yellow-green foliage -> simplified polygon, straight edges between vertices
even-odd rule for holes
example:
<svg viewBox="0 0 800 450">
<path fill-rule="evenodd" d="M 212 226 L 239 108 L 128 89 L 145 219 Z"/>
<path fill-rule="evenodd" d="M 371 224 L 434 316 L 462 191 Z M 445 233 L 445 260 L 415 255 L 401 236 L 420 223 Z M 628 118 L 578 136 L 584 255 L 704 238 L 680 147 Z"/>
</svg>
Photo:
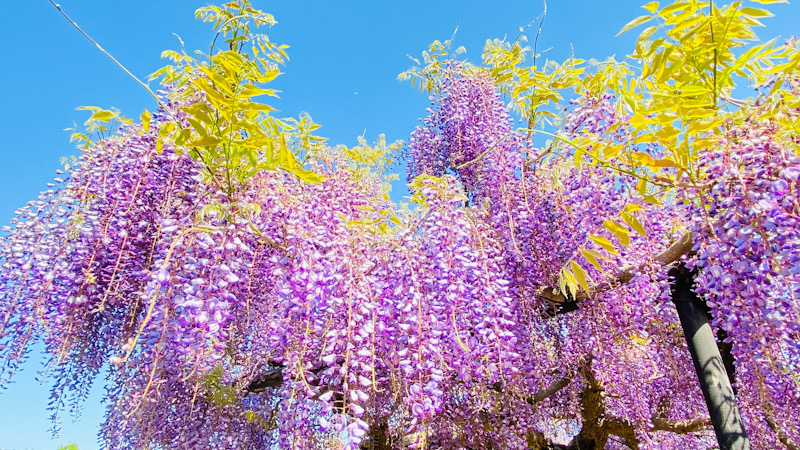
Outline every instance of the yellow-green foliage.
<svg viewBox="0 0 800 450">
<path fill-rule="evenodd" d="M 218 37 L 222 35 L 227 46 L 223 49 L 215 49 L 213 42 L 209 55 L 190 56 L 184 52 L 167 51 L 162 55 L 176 64 L 162 68 L 150 77 L 175 85 L 173 98 L 190 104 L 182 110 L 188 114 L 189 127 L 180 127 L 177 121 L 162 122 L 160 131 L 163 138 L 169 137 L 181 148 L 189 149 L 189 154 L 205 166 L 208 179 L 230 195 L 258 171 L 266 169 L 284 169 L 309 182 L 317 182 L 321 179 L 312 172 L 303 168 L 291 147 L 298 145 L 306 147 L 320 140 L 307 133 L 318 128 L 306 115 L 293 123 L 282 121 L 270 115 L 274 108 L 258 100 L 262 96 L 276 96 L 276 90 L 264 87 L 280 74 L 279 66 L 287 59 L 286 46 L 272 43 L 265 34 L 254 33 L 252 29 L 276 23 L 272 16 L 252 8 L 248 0 L 239 0 L 219 6 L 210 6 L 198 9 L 196 16 L 206 22 L 212 22 Z M 149 121 L 149 112 L 142 116 L 143 124 Z"/>
<path fill-rule="evenodd" d="M 569 160 L 552 156 L 560 151 L 571 154 L 571 165 L 598 165 L 615 171 L 623 178 L 635 182 L 638 200 L 624 209 L 618 219 L 606 220 L 602 226 L 616 238 L 617 244 L 595 233 L 589 239 L 609 254 L 617 253 L 616 245 L 628 246 L 631 233 L 645 234 L 645 229 L 636 217 L 636 210 L 655 207 L 686 187 L 702 190 L 705 176 L 695 163 L 701 152 L 714 146 L 723 135 L 723 130 L 748 121 L 773 120 L 784 132 L 775 137 L 797 154 L 799 146 L 790 139 L 798 134 L 798 123 L 788 112 L 800 106 L 797 71 L 800 57 L 797 43 L 759 42 L 755 28 L 764 26 L 759 20 L 773 15 L 759 4 L 780 3 L 775 0 L 740 1 L 719 5 L 711 1 L 679 0 L 663 5 L 655 1 L 643 5 L 646 14 L 632 20 L 623 27 L 619 34 L 644 26 L 630 55 L 624 60 L 584 61 L 572 58 L 561 63 L 544 60 L 521 33 L 514 41 L 488 40 L 483 51 L 483 67 L 489 70 L 511 110 L 527 121 L 528 126 L 520 131 L 531 137 L 534 132 L 551 138 L 540 164 L 565 164 Z M 628 122 L 617 122 L 610 131 L 621 131 L 627 136 L 626 143 L 611 141 L 604 135 L 585 134 L 570 138 L 559 128 L 564 97 L 575 95 L 597 98 L 613 93 L 617 117 L 629 117 Z M 453 40 L 443 42 L 435 41 L 423 55 L 424 63 L 401 74 L 399 79 L 408 79 L 429 91 L 435 91 L 444 61 L 457 56 L 449 51 Z M 586 271 L 571 259 L 562 267 L 559 282 L 562 291 L 591 290 Z M 757 87 L 772 82 L 770 89 L 756 98 L 736 99 L 737 87 Z M 599 267 L 604 254 L 581 247 L 580 252 L 592 265 Z M 646 150 L 646 146 L 659 149 L 658 156 Z M 461 65 L 468 70 L 477 70 L 465 62 Z"/>
<path fill-rule="evenodd" d="M 208 400 L 217 405 L 223 407 L 235 404 L 238 400 L 237 393 L 232 386 L 221 379 L 224 371 L 221 366 L 217 366 L 205 375 L 204 382 L 205 393 Z"/>
</svg>

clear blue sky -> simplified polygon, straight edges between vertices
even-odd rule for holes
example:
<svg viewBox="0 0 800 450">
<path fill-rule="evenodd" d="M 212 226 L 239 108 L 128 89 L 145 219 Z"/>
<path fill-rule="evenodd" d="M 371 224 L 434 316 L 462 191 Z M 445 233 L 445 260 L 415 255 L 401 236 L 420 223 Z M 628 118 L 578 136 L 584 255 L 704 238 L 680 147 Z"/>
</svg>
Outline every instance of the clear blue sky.
<svg viewBox="0 0 800 450">
<path fill-rule="evenodd" d="M 530 0 L 473 1 L 469 0 L 381 2 L 377 1 L 295 1 L 271 2 L 252 0 L 254 6 L 274 14 L 279 23 L 268 32 L 274 42 L 289 44 L 290 61 L 273 87 L 282 90 L 281 99 L 273 102 L 283 116 L 294 116 L 305 110 L 323 127 L 320 133 L 333 143 L 354 144 L 359 134 L 371 141 L 384 132 L 389 140 L 406 139 L 429 104 L 425 95 L 396 80 L 397 74 L 412 65 L 406 54 L 417 57 L 433 39 L 449 39 L 458 23 L 457 45 L 465 45 L 468 59 L 478 61 L 486 38 L 513 36 L 543 11 L 542 1 Z M 0 159 L 0 224 L 8 224 L 15 209 L 37 196 L 59 167 L 59 157 L 77 154 L 63 129 L 82 123 L 88 114 L 73 108 L 83 105 L 119 108 L 127 117 L 138 117 L 144 108 L 155 110 L 154 100 L 65 21 L 48 0 L 5 0 L 0 17 L 4 38 L 0 40 Z M 207 49 L 213 36 L 208 25 L 194 20 L 193 10 L 206 4 L 205 0 L 156 1 L 60 0 L 61 7 L 94 38 L 141 79 L 164 64 L 159 57 L 162 50 L 180 46 L 174 32 L 184 40 L 187 49 Z M 101 379 L 77 424 L 66 418 L 60 437 L 52 440 L 48 432 L 48 386 L 35 382 L 36 372 L 41 369 L 41 355 L 35 351 L 11 388 L 0 394 L 0 449 L 55 449 L 66 443 L 76 442 L 82 450 L 97 449 L 96 434 L 103 415 Z M 575 57 L 601 59 L 614 54 L 621 58 L 631 49 L 636 32 L 613 38 L 619 29 L 632 18 L 644 13 L 636 0 L 551 0 L 538 48 L 552 48 L 545 56 L 562 61 L 574 50 Z M 762 38 L 800 34 L 800 2 L 771 6 L 777 17 L 764 20 L 768 27 L 760 32 Z"/>
</svg>

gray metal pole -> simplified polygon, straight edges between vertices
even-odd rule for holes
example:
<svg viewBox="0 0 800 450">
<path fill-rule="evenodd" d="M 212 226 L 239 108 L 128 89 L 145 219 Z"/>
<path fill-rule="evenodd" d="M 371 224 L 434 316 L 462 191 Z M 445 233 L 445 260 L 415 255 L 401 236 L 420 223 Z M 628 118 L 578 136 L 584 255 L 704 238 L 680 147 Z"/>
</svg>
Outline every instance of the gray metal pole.
<svg viewBox="0 0 800 450">
<path fill-rule="evenodd" d="M 677 310 L 705 399 L 721 450 L 749 450 L 749 440 L 739 412 L 735 396 L 716 342 L 706 315 L 706 306 L 693 289 L 693 274 L 682 264 L 668 273 L 676 280 L 672 290 L 672 300 Z"/>
</svg>

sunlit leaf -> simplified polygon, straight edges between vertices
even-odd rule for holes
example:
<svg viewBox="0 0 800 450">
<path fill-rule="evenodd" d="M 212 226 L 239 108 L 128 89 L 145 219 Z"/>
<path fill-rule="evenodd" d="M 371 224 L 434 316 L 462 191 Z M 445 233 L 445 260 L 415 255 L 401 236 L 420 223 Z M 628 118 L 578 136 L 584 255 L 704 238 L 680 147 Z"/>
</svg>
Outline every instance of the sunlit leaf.
<svg viewBox="0 0 800 450">
<path fill-rule="evenodd" d="M 311 183 L 319 183 L 324 181 L 324 177 L 321 176 L 313 171 L 294 168 L 287 168 L 286 170 L 295 175 L 302 180 Z"/>
<path fill-rule="evenodd" d="M 762 9 L 752 8 L 746 7 L 739 9 L 740 12 L 751 17 L 773 17 L 774 15 L 770 12 L 766 10 Z"/>
<path fill-rule="evenodd" d="M 621 215 L 624 221 L 635 231 L 646 238 L 647 234 L 643 226 L 636 217 L 629 213 L 623 212 Z"/>
<path fill-rule="evenodd" d="M 633 28 L 637 26 L 647 22 L 653 19 L 653 16 L 649 15 L 645 15 L 637 17 L 628 23 L 619 31 L 615 37 L 620 35 Z"/>
<path fill-rule="evenodd" d="M 657 10 L 659 6 L 659 2 L 657 1 L 653 1 L 643 5 L 643 8 L 650 12 L 651 13 L 655 13 Z"/>
<path fill-rule="evenodd" d="M 605 228 L 613 234 L 623 246 L 630 246 L 630 239 L 628 231 L 620 224 L 617 222 L 609 220 L 605 220 L 603 224 Z"/>
<path fill-rule="evenodd" d="M 577 281 L 583 290 L 588 293 L 589 291 L 589 286 L 587 280 L 588 275 L 582 267 L 574 261 L 570 261 L 570 266 L 573 273 Z"/>
<path fill-rule="evenodd" d="M 90 121 L 107 122 L 112 119 L 116 116 L 112 111 L 103 110 L 93 113 L 89 120 Z"/>
<path fill-rule="evenodd" d="M 151 116 L 150 112 L 146 109 L 145 109 L 143 113 L 141 115 L 141 119 L 142 127 L 145 133 L 149 132 Z"/>
<path fill-rule="evenodd" d="M 213 135 L 205 135 L 198 139 L 187 144 L 188 146 L 193 147 L 209 147 L 218 145 L 221 142 L 219 138 Z"/>
<path fill-rule="evenodd" d="M 559 280 L 559 284 L 562 292 L 568 292 L 573 298 L 577 291 L 578 285 L 577 281 L 573 273 L 566 266 L 560 272 Z"/>
<path fill-rule="evenodd" d="M 189 117 L 187 117 L 187 121 L 192 125 L 192 127 L 200 136 L 204 136 L 208 135 L 208 133 L 204 126 L 199 122 L 193 118 Z"/>
<path fill-rule="evenodd" d="M 620 256 L 616 249 L 614 245 L 605 237 L 600 235 L 592 234 L 589 238 L 595 243 L 609 252 L 615 255 Z"/>
</svg>

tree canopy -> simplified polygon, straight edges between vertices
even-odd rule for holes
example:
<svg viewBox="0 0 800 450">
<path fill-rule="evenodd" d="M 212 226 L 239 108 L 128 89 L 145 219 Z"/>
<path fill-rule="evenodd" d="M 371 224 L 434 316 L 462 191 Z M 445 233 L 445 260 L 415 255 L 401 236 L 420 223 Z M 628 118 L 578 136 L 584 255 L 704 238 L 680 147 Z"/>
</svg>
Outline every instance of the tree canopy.
<svg viewBox="0 0 800 450">
<path fill-rule="evenodd" d="M 759 43 L 754 31 L 769 11 L 740 1 L 726 5 L 690 0 L 644 4 L 646 14 L 631 21 L 620 33 L 646 25 L 626 59 L 547 61 L 526 38 L 487 40 L 481 62 L 463 61 L 452 40 L 432 43 L 415 66 L 399 76 L 430 94 L 431 106 L 407 142 L 333 146 L 314 134 L 319 127 L 308 115 L 281 120 L 263 100 L 286 57 L 286 49 L 258 31 L 276 20 L 243 0 L 196 11 L 219 32 L 208 53 L 163 52 L 172 63 L 152 76 L 161 83 L 157 110 L 130 121 L 117 112 L 91 107 L 86 131 L 74 134 L 83 151 L 39 198 L 22 207 L 0 241 L 0 354 L 3 383 L 11 378 L 33 341 L 42 340 L 50 357 L 55 413 L 81 401 L 93 381 L 108 370 L 108 410 L 101 437 L 107 448 L 700 448 L 716 442 L 670 293 L 670 269 L 680 263 L 693 271 L 696 292 L 706 301 L 714 330 L 733 362 L 728 369 L 754 448 L 797 448 L 800 443 L 800 201 L 800 81 L 798 40 Z M 388 197 L 396 161 L 407 161 L 411 201 L 398 205 Z M 533 145 L 536 135 L 549 138 L 544 146 Z"/>
</svg>

